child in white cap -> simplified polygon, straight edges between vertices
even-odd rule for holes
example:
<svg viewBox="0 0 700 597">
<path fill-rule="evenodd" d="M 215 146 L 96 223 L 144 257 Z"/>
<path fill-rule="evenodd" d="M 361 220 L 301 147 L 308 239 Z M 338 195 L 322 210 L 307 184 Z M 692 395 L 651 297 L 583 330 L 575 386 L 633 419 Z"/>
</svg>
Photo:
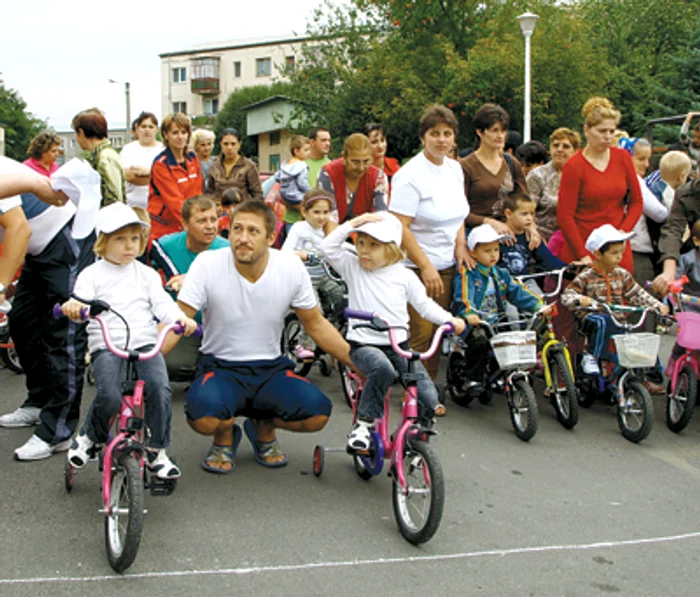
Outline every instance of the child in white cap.
<svg viewBox="0 0 700 597">
<path fill-rule="evenodd" d="M 618 266 L 624 253 L 627 240 L 635 233 L 620 231 L 610 224 L 606 224 L 593 230 L 586 241 L 585 247 L 594 257 L 594 261 L 575 278 L 561 296 L 561 302 L 567 309 L 574 310 L 578 306 L 591 306 L 594 301 L 618 305 L 630 305 L 653 308 L 657 313 L 668 314 L 668 307 L 659 302 L 642 288 L 628 271 Z M 585 374 L 596 374 L 600 372 L 598 359 L 607 355 L 610 335 L 622 331 L 612 321 L 607 313 L 579 312 L 575 314 L 588 338 L 588 351 L 583 354 L 582 367 Z M 618 318 L 624 318 L 624 314 L 620 314 Z"/>
<path fill-rule="evenodd" d="M 362 214 L 338 227 L 325 238 L 320 247 L 329 262 L 339 273 L 347 284 L 349 308 L 373 312 L 393 326 L 400 326 L 395 331 L 398 342 L 406 347 L 409 318 L 407 304 L 411 304 L 422 317 L 438 325 L 449 322 L 455 326 L 456 333 L 461 333 L 465 327 L 463 320 L 454 317 L 427 296 L 425 288 L 417 276 L 400 263 L 405 258 L 401 249 L 402 229 L 400 221 L 388 212 Z M 385 395 L 396 378 L 407 371 L 407 360 L 397 355 L 390 346 L 388 335 L 367 328 L 355 329 L 351 326 L 346 335 L 351 347 L 350 356 L 358 370 L 367 377 L 358 407 L 358 419 L 348 436 L 348 449 L 355 451 L 367 451 L 370 447 L 370 435 L 374 421 L 383 416 Z M 424 424 L 430 426 L 438 398 L 437 389 L 422 364 L 418 363 L 414 372 L 420 376 L 418 383 L 419 410 Z M 343 247 L 344 240 L 353 232 L 357 232 L 356 242 L 357 256 L 348 253 Z"/>
<path fill-rule="evenodd" d="M 467 240 L 467 249 L 476 262 L 476 266 L 471 270 L 464 268 L 455 276 L 452 310 L 470 326 L 466 339 L 466 348 L 463 354 L 457 351 L 451 352 L 447 372 L 448 385 L 460 388 L 475 395 L 483 391 L 483 382 L 488 351 L 488 338 L 483 328 L 478 325 L 484 320 L 493 325 L 506 319 L 506 302 L 523 311 L 535 312 L 544 305 L 541 298 L 512 277 L 508 270 L 497 266 L 500 258 L 500 241 L 512 238 L 508 235 L 500 235 L 490 224 L 483 224 L 472 229 Z"/>
<path fill-rule="evenodd" d="M 148 224 L 140 219 L 135 210 L 119 201 L 102 209 L 98 213 L 94 251 L 102 259 L 82 271 L 77 278 L 71 299 L 62 305 L 62 312 L 74 321 L 81 321 L 81 312 L 86 306 L 82 301 L 103 300 L 124 318 L 129 327 L 112 312 L 103 313 L 115 345 L 126 350 L 148 351 L 157 340 L 156 318 L 163 323 L 181 322 L 185 328 L 185 335 L 190 335 L 196 328 L 196 322 L 186 316 L 166 292 L 156 271 L 137 260 L 147 246 L 149 232 Z M 86 466 L 91 449 L 108 440 L 110 419 L 120 411 L 126 361 L 112 354 L 106 347 L 99 324 L 91 319 L 88 324 L 88 345 L 95 376 L 97 392 L 86 419 L 68 451 L 68 459 L 75 468 Z M 150 432 L 150 449 L 147 455 L 147 466 L 160 479 L 180 477 L 180 470 L 168 457 L 166 450 L 170 442 L 172 392 L 163 355 L 159 354 L 152 359 L 134 362 L 138 378 L 145 381 L 145 419 Z"/>
</svg>

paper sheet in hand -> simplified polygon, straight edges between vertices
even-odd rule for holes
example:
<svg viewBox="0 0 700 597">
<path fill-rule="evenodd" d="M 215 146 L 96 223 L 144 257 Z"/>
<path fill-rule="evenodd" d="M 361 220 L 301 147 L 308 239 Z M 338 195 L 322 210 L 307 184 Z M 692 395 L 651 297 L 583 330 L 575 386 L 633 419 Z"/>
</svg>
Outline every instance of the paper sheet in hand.
<svg viewBox="0 0 700 597">
<path fill-rule="evenodd" d="M 72 228 L 72 236 L 78 240 L 86 237 L 93 231 L 101 202 L 100 181 L 100 176 L 86 161 L 74 158 L 57 170 L 51 177 L 51 184 L 54 189 L 64 192 L 75 205 L 77 209 Z"/>
</svg>

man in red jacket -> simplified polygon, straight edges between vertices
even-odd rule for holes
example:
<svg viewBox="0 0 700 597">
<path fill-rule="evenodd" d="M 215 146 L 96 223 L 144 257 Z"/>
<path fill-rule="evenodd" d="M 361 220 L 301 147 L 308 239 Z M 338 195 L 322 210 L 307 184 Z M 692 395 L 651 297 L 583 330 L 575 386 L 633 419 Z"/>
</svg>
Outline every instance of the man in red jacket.
<svg viewBox="0 0 700 597">
<path fill-rule="evenodd" d="M 371 146 L 368 138 L 364 134 L 357 133 L 349 136 L 345 141 L 341 158 L 334 160 L 322 168 L 318 178 L 318 186 L 322 188 L 335 199 L 338 224 L 364 213 L 384 210 L 388 209 L 387 196 L 388 187 L 385 174 L 372 164 Z"/>
</svg>

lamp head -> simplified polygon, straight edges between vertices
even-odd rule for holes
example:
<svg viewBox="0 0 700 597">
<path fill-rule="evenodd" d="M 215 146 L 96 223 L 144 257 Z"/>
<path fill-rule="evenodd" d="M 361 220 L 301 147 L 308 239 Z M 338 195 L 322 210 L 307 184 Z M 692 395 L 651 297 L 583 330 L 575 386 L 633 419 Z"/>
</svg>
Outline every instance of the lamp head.
<svg viewBox="0 0 700 597">
<path fill-rule="evenodd" d="M 534 31 L 539 16 L 529 12 L 519 15 L 517 18 L 520 24 L 521 30 L 525 37 L 531 36 Z"/>
</svg>

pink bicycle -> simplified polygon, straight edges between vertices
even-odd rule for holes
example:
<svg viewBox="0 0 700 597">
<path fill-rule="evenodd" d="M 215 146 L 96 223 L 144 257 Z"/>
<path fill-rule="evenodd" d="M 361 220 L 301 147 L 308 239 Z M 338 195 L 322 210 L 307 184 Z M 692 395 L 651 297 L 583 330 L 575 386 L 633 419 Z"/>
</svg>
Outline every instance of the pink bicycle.
<svg viewBox="0 0 700 597">
<path fill-rule="evenodd" d="M 390 391 L 386 393 L 383 418 L 376 420 L 371 435 L 371 447 L 367 454 L 353 453 L 355 470 L 364 481 L 382 473 L 385 459 L 390 461 L 389 475 L 393 477 L 392 492 L 393 511 L 400 531 L 405 539 L 414 544 L 419 544 L 430 540 L 437 530 L 443 514 L 445 495 L 443 472 L 437 456 L 429 444 L 429 437 L 436 432 L 421 425 L 418 412 L 417 377 L 414 371 L 416 361 L 429 359 L 438 348 L 443 334 L 454 332 L 452 324 L 444 324 L 439 327 L 427 352 L 421 353 L 402 349 L 398 344 L 391 326 L 373 313 L 345 309 L 347 319 L 358 319 L 368 322 L 357 325 L 388 333 L 392 348 L 398 354 L 408 360 L 408 372 L 402 376 L 401 381 L 405 388 L 404 399 L 401 417 L 393 433 L 389 432 Z M 353 409 L 353 424 L 357 419 L 357 408 L 363 384 L 362 379 L 355 373 L 346 368 L 344 375 L 350 403 Z M 326 448 L 318 444 L 314 449 L 313 470 L 317 477 L 323 473 L 326 452 L 344 452 L 347 448 Z"/>
<path fill-rule="evenodd" d="M 683 304 L 688 303 L 697 305 L 700 301 L 698 297 L 682 293 L 684 285 L 688 282 L 688 278 L 684 276 L 670 284 L 670 298 L 676 310 L 675 318 L 679 325 L 676 342 L 684 349 L 684 354 L 676 360 L 670 372 L 670 379 L 667 389 L 666 423 L 669 429 L 677 433 L 683 430 L 689 423 L 693 416 L 697 399 L 697 387 L 700 374 L 699 354 L 700 346 L 700 313 L 691 311 L 682 311 Z"/>
<path fill-rule="evenodd" d="M 184 327 L 179 323 L 167 325 L 160 332 L 153 348 L 148 353 L 122 349 L 114 345 L 108 326 L 100 314 L 107 311 L 118 314 L 102 301 L 83 301 L 90 307 L 83 310 L 83 319 L 94 318 L 100 325 L 107 348 L 115 355 L 127 361 L 126 374 L 122 389 L 123 393 L 121 411 L 114 417 L 109 441 L 104 448 L 96 447 L 92 453 L 92 460 L 98 460 L 101 473 L 102 503 L 101 513 L 105 514 L 105 540 L 109 563 L 116 572 L 123 572 L 133 563 L 139 547 L 143 526 L 145 489 L 149 489 L 152 495 L 169 495 L 176 489 L 177 479 L 159 479 L 154 475 L 149 479 L 145 465 L 145 454 L 148 449 L 147 444 L 148 430 L 144 420 L 144 381 L 136 378 L 133 365 L 136 361 L 152 359 L 160 352 L 169 332 L 182 334 Z M 72 492 L 76 470 L 67 458 L 64 470 L 65 489 Z M 53 311 L 55 317 L 63 317 L 60 305 L 55 305 Z M 201 326 L 197 332 L 201 335 Z"/>
</svg>

